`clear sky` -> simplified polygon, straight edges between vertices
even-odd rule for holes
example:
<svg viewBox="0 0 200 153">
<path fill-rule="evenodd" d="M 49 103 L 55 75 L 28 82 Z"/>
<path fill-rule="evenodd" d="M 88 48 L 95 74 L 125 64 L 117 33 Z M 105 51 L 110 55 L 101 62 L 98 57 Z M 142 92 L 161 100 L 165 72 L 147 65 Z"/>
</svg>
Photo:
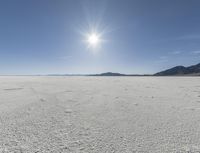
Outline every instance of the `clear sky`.
<svg viewBox="0 0 200 153">
<path fill-rule="evenodd" d="M 182 65 L 186 66 L 199 63 L 200 61 L 200 0 L 0 0 L 0 74 L 69 74 L 73 73 L 78 74 L 98 73 L 110 71 L 131 74 L 143 74 L 154 73 L 158 71 L 178 65 Z M 96 34 L 101 34 L 101 40 L 97 48 L 89 48 L 86 35 L 95 29 Z"/>
</svg>

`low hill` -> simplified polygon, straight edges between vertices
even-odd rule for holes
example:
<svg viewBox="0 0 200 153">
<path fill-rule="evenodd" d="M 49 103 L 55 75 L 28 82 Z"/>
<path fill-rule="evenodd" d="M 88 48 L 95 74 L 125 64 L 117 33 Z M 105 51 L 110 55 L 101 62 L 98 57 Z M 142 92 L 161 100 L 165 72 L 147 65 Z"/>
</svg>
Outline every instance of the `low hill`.
<svg viewBox="0 0 200 153">
<path fill-rule="evenodd" d="M 89 75 L 92 76 L 127 76 L 125 74 L 117 73 L 109 72 L 105 72 L 107 73 L 95 74 Z"/>
</svg>

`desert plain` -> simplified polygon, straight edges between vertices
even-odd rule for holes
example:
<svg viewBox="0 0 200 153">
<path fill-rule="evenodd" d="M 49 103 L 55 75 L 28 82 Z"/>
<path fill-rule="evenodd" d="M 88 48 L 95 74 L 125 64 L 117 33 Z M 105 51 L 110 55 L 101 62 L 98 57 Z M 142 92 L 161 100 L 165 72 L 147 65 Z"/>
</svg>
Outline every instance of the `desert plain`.
<svg viewBox="0 0 200 153">
<path fill-rule="evenodd" d="M 200 77 L 120 77 L 58 76 L 0 76 L 0 153 L 196 153 L 200 153 Z"/>
</svg>

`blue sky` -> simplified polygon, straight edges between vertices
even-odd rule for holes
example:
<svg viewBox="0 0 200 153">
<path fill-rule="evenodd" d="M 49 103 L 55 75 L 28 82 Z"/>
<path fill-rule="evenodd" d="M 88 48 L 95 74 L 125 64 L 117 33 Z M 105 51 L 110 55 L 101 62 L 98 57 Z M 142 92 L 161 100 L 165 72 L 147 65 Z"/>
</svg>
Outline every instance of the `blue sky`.
<svg viewBox="0 0 200 153">
<path fill-rule="evenodd" d="M 154 73 L 158 71 L 178 65 L 182 65 L 186 66 L 198 63 L 200 62 L 200 1 L 196 0 L 100 0 L 16 0 L 0 0 L 0 74 L 69 74 L 73 73 L 78 74 L 98 73 L 110 71 L 131 74 L 143 74 Z M 97 32 L 102 34 L 103 41 L 98 49 L 94 49 L 88 48 L 84 34 L 90 32 L 95 26 Z"/>
</svg>

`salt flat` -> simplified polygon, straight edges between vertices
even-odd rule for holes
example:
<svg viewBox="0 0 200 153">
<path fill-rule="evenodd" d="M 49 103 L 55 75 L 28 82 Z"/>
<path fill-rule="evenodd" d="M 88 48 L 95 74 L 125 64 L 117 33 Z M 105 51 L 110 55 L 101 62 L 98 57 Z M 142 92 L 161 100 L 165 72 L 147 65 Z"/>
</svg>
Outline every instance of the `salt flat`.
<svg viewBox="0 0 200 153">
<path fill-rule="evenodd" d="M 200 77 L 62 77 L 22 76 L 0 76 L 0 152 L 4 153 L 9 152 L 22 153 L 51 153 L 115 153 L 149 153 L 179 153 L 200 152 Z"/>
</svg>

